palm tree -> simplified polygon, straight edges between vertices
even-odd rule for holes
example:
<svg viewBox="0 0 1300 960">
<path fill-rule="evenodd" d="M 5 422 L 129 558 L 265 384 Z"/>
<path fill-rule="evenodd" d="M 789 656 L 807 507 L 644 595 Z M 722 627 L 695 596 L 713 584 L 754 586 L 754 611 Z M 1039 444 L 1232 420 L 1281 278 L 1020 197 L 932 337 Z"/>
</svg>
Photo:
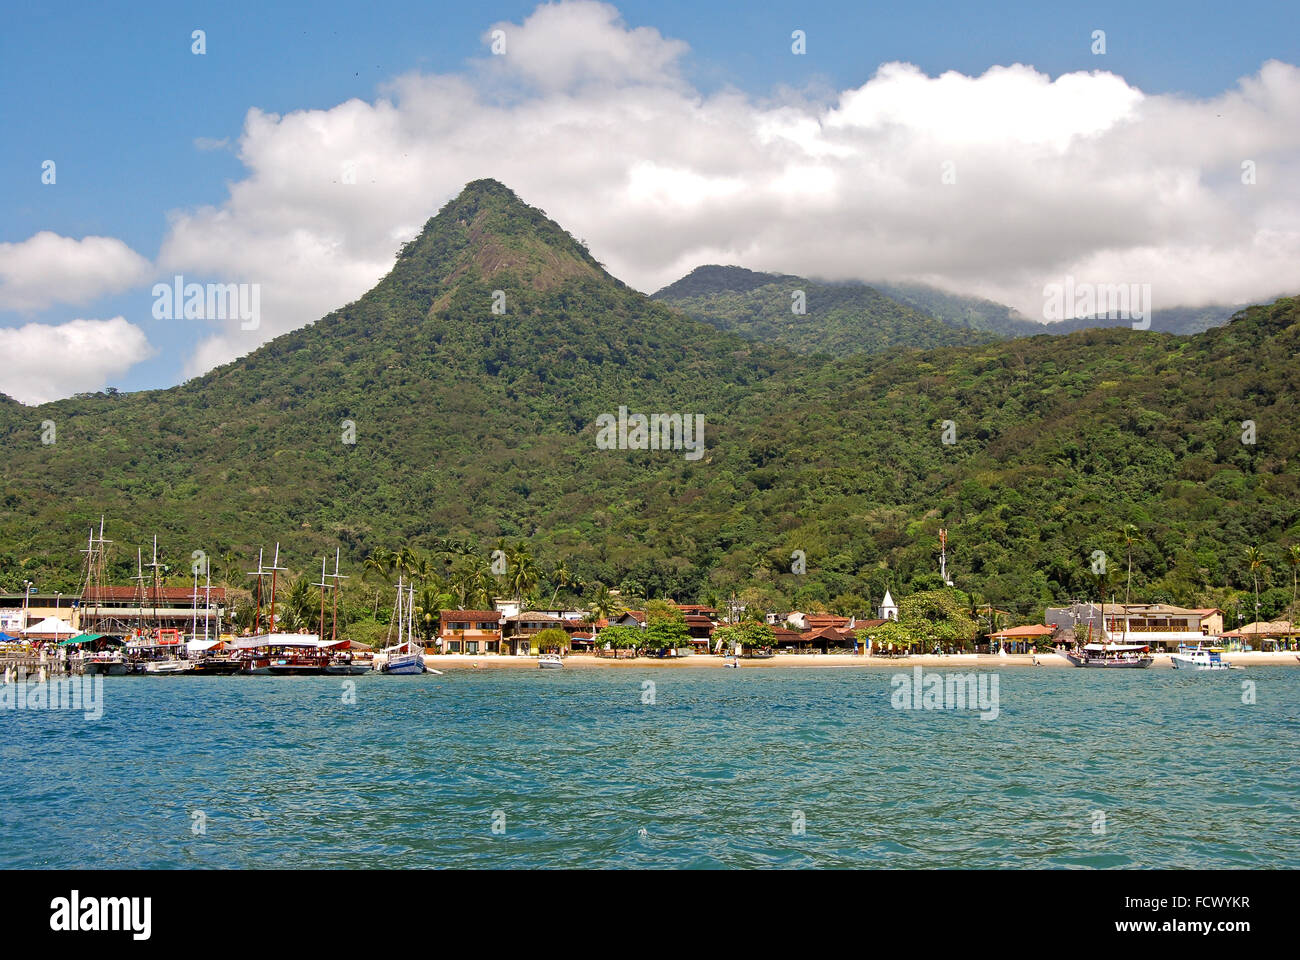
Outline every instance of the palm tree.
<svg viewBox="0 0 1300 960">
<path fill-rule="evenodd" d="M 1290 545 L 1287 551 L 1286 558 L 1292 567 L 1293 573 L 1293 598 L 1291 607 L 1294 610 L 1297 600 L 1297 574 L 1300 573 L 1300 543 Z"/>
<path fill-rule="evenodd" d="M 363 579 L 377 580 L 384 584 L 391 584 L 396 558 L 394 553 L 381 547 L 373 550 L 363 563 Z M 377 586 L 374 596 L 374 605 L 372 611 L 372 617 L 377 616 L 377 607 L 380 590 Z"/>
<path fill-rule="evenodd" d="M 588 602 L 593 624 L 593 644 L 595 640 L 596 632 L 595 622 L 601 619 L 608 620 L 622 612 L 623 608 L 617 597 L 610 593 L 609 589 L 602 584 L 596 583 L 594 592 Z"/>
<path fill-rule="evenodd" d="M 1134 544 L 1142 541 L 1143 537 L 1134 524 L 1125 524 L 1120 531 L 1120 535 L 1125 544 L 1127 555 L 1127 575 L 1125 599 L 1126 607 L 1130 601 L 1131 580 L 1132 572 L 1132 548 Z"/>
<path fill-rule="evenodd" d="M 416 629 L 420 634 L 427 648 L 438 632 L 441 610 L 449 608 L 455 598 L 449 593 L 432 586 L 425 586 L 417 596 L 414 616 Z"/>
<path fill-rule="evenodd" d="M 552 570 L 551 579 L 555 585 L 550 606 L 554 609 L 559 589 L 574 586 L 575 582 L 567 565 L 567 560 L 561 559 Z"/>
<path fill-rule="evenodd" d="M 239 569 L 240 565 L 238 554 L 232 550 L 227 550 L 220 557 L 222 569 L 222 582 L 228 588 L 238 586 L 244 582 L 244 577 Z"/>
<path fill-rule="evenodd" d="M 277 621 L 283 624 L 286 629 L 294 631 L 308 631 L 317 626 L 319 595 L 312 587 L 308 576 L 302 575 L 295 579 L 286 593 L 282 604 L 281 611 L 277 612 Z"/>
<path fill-rule="evenodd" d="M 1245 557 L 1253 580 L 1255 596 L 1255 621 L 1259 622 L 1260 611 L 1259 588 L 1259 571 L 1265 567 L 1263 554 L 1257 546 L 1252 546 L 1246 549 Z"/>
<path fill-rule="evenodd" d="M 460 609 L 485 609 L 491 602 L 492 594 L 496 586 L 496 580 L 483 558 L 474 554 L 467 554 L 457 558 L 446 582 L 447 591 L 457 600 Z"/>
<path fill-rule="evenodd" d="M 534 589 L 539 579 L 539 571 L 533 558 L 526 545 L 521 543 L 517 546 L 510 559 L 507 580 L 520 611 L 523 597 Z"/>
<path fill-rule="evenodd" d="M 415 555 L 409 567 L 408 574 L 418 585 L 428 585 L 439 579 L 436 569 L 430 556 L 424 553 L 420 553 Z"/>
<path fill-rule="evenodd" d="M 403 545 L 396 553 L 393 560 L 396 571 L 402 576 L 408 579 L 412 579 L 419 564 L 420 558 L 416 550 L 409 545 Z"/>
</svg>

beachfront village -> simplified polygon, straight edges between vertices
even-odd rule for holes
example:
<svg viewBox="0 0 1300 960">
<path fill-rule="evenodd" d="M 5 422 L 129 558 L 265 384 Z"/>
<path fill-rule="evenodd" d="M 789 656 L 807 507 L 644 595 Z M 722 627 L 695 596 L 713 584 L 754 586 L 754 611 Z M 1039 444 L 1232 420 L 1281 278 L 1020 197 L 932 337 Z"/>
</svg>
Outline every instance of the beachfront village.
<svg viewBox="0 0 1300 960">
<path fill-rule="evenodd" d="M 486 567 L 456 561 L 441 573 L 428 555 L 412 551 L 375 551 L 367 557 L 340 619 L 340 598 L 350 577 L 340 573 L 340 556 L 323 557 L 318 573 L 293 576 L 281 562 L 278 548 L 249 562 L 232 556 L 220 582 L 212 583 L 211 561 L 194 564 L 186 587 L 169 582 L 156 550 L 139 549 L 133 585 L 106 583 L 108 541 L 102 527 L 87 539 L 82 589 L 51 593 L 26 580 L 21 591 L 0 595 L 0 648 L 12 658 L 52 651 L 84 657 L 117 646 L 180 650 L 183 656 L 211 657 L 297 636 L 358 662 L 398 641 L 426 656 L 471 657 L 585 656 L 607 658 L 723 656 L 767 659 L 793 655 L 852 655 L 866 657 L 977 653 L 1000 654 L 1075 650 L 1093 643 L 1140 646 L 1157 655 L 1208 643 L 1227 650 L 1283 651 L 1296 649 L 1300 637 L 1291 619 L 1238 621 L 1228 628 L 1223 609 L 1182 607 L 1168 603 L 1075 600 L 1043 607 L 1042 616 L 1029 622 L 991 604 L 982 604 L 950 585 L 896 597 L 890 588 L 869 608 L 831 612 L 821 604 L 802 609 L 758 609 L 733 597 L 721 606 L 631 595 L 620 588 L 580 584 L 561 561 L 544 577 L 525 546 L 499 545 Z M 252 589 L 233 587 L 243 565 Z"/>
</svg>

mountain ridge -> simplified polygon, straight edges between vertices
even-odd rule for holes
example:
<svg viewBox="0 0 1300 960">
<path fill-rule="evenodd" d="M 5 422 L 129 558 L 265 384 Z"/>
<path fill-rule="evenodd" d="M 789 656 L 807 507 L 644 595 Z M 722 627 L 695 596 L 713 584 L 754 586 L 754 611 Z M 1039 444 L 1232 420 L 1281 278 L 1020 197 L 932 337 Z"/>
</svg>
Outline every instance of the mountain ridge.
<svg viewBox="0 0 1300 960">
<path fill-rule="evenodd" d="M 1251 307 L 1227 326 L 1189 337 L 1115 329 L 843 358 L 759 343 L 713 328 L 610 277 L 563 228 L 498 184 L 481 184 L 444 206 L 403 250 L 390 273 L 359 299 L 192 381 L 160 391 L 69 398 L 35 408 L 0 403 L 0 588 L 14 590 L 24 579 L 76 589 L 77 545 L 104 512 L 118 544 L 144 543 L 156 531 L 175 569 L 187 569 L 191 549 L 246 558 L 277 538 L 296 570 L 340 546 L 351 571 L 380 546 L 430 549 L 451 537 L 472 545 L 479 563 L 499 537 L 529 541 L 547 564 L 563 558 L 584 580 L 677 599 L 746 596 L 757 606 L 851 606 L 891 585 L 895 595 L 933 583 L 937 529 L 949 529 L 949 563 L 961 587 L 1031 617 L 1034 604 L 1097 591 L 1088 560 L 1094 550 L 1117 551 L 1114 528 L 1131 521 L 1146 538 L 1134 551 L 1135 588 L 1143 595 L 1217 604 L 1244 584 L 1243 545 L 1300 542 L 1299 423 L 1291 378 L 1300 330 L 1300 301 Z M 706 448 L 698 463 L 675 451 L 599 450 L 595 419 L 620 408 L 705 416 Z M 135 573 L 129 548 L 113 560 L 116 583 Z M 1240 422 L 1260 424 L 1260 443 L 1242 444 Z M 58 443 L 40 443 L 40 420 L 58 423 Z M 789 571 L 795 549 L 807 555 L 807 575 Z M 506 314 L 491 312 L 496 290 L 505 292 Z M 957 440 L 941 440 L 950 420 Z"/>
</svg>

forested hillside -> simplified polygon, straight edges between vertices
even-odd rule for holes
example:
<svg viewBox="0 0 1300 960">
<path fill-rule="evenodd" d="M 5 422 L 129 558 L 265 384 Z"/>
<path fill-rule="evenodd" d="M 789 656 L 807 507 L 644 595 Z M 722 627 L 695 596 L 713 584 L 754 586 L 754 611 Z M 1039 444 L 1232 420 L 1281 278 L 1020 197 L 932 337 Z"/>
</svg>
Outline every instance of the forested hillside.
<svg viewBox="0 0 1300 960">
<path fill-rule="evenodd" d="M 622 586 L 628 595 L 708 600 L 739 593 L 756 605 L 861 609 L 891 584 L 897 594 L 936 585 L 937 530 L 948 528 L 953 579 L 979 598 L 1033 617 L 1044 602 L 1114 590 L 1127 550 L 1117 531 L 1131 523 L 1134 597 L 1219 605 L 1254 582 L 1244 552 L 1258 544 L 1268 561 L 1257 570 L 1269 615 L 1290 602 L 1293 575 L 1284 550 L 1300 540 L 1296 386 L 1300 300 L 1249 308 L 1227 326 L 1188 338 L 1119 329 L 853 356 L 812 355 L 740 338 L 638 293 L 611 277 L 562 229 L 494 181 L 478 181 L 449 203 L 402 252 L 391 273 L 363 298 L 234 362 L 172 390 L 75 398 L 33 408 L 0 401 L 0 589 L 15 590 L 28 577 L 45 589 L 72 589 L 89 524 L 107 514 L 118 583 L 133 571 L 135 548 L 156 531 L 179 582 L 187 582 L 191 550 L 233 559 L 213 571 L 236 581 L 259 545 L 282 541 L 291 568 L 301 572 L 340 544 L 353 591 L 369 598 L 362 562 L 376 549 L 404 547 L 480 575 L 498 538 L 528 545 L 542 573 L 535 589 L 548 600 L 562 587 L 553 569 L 562 561 L 583 590 Z M 699 461 L 673 451 L 597 449 L 595 419 L 619 409 L 703 415 L 707 448 Z M 1088 559 L 1099 548 L 1112 557 L 1109 586 L 1093 577 Z M 809 288 L 809 315 L 835 288 Z M 895 303 L 893 317 L 916 330 L 917 315 Z M 972 334 L 926 317 L 937 336 Z M 783 290 L 780 279 L 756 284 L 747 297 Z M 57 423 L 57 443 L 40 442 L 44 420 Z M 807 555 L 806 574 L 791 573 L 793 552 Z M 1241 442 L 1246 420 L 1256 424 L 1256 443 Z M 505 313 L 493 313 L 495 291 L 503 293 Z"/>
</svg>

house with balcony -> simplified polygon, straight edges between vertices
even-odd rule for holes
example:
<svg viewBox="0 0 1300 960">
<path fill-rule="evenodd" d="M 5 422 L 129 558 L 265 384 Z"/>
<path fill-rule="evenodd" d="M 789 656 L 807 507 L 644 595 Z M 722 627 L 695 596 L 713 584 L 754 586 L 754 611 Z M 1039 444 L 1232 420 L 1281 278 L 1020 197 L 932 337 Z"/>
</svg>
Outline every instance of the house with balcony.
<svg viewBox="0 0 1300 960">
<path fill-rule="evenodd" d="M 1105 641 L 1111 642 L 1139 643 L 1167 651 L 1176 651 L 1181 644 L 1195 644 L 1207 637 L 1217 637 L 1222 631 L 1222 612 L 1217 610 L 1184 608 L 1166 604 L 1113 604 L 1101 604 Z M 1210 628 L 1217 623 L 1219 629 L 1216 633 Z"/>
<path fill-rule="evenodd" d="M 440 626 L 437 642 L 441 653 L 477 655 L 503 653 L 502 614 L 496 610 L 441 610 L 440 615 Z"/>
<path fill-rule="evenodd" d="M 526 656 L 536 652 L 532 639 L 546 629 L 562 629 L 569 636 L 571 649 L 575 638 L 582 634 L 590 645 L 590 628 L 580 620 L 536 611 L 523 611 L 515 615 L 504 617 L 502 625 L 503 631 L 501 653 L 509 655 Z"/>
</svg>

